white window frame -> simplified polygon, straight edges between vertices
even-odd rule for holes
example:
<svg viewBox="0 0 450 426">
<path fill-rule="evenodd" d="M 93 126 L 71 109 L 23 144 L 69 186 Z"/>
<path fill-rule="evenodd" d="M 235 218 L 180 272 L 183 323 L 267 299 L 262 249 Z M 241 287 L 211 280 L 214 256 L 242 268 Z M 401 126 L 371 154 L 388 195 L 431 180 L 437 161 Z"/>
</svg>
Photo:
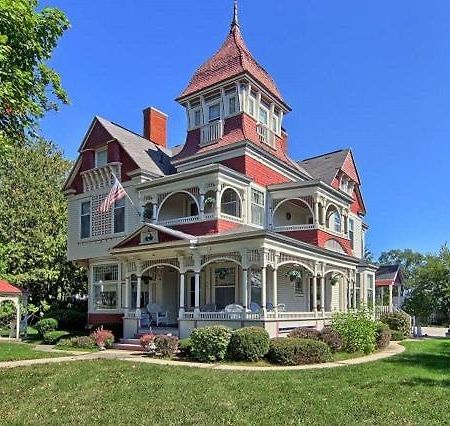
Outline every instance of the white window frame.
<svg viewBox="0 0 450 426">
<path fill-rule="evenodd" d="M 201 127 L 202 125 L 202 110 L 201 105 L 190 110 L 190 127 L 191 129 Z M 198 124 L 195 122 L 196 116 L 197 113 L 199 116 L 199 120 Z"/>
<path fill-rule="evenodd" d="M 213 123 L 219 121 L 221 118 L 221 111 L 222 105 L 220 100 L 216 100 L 207 104 L 207 111 L 208 123 Z M 215 118 L 211 119 L 210 114 L 211 108 L 216 107 L 214 106 L 218 106 L 218 109 L 219 113 L 217 117 L 218 118 Z"/>
<path fill-rule="evenodd" d="M 351 245 L 351 248 L 354 249 L 355 241 L 354 242 L 355 232 L 355 221 L 353 218 L 349 217 L 348 222 L 349 220 L 348 226 L 349 224 L 349 237 Z"/>
<path fill-rule="evenodd" d="M 81 200 L 80 207 L 80 231 L 79 236 L 80 234 L 80 239 L 86 239 L 91 237 L 92 232 L 91 228 L 92 224 L 92 209 L 91 200 Z M 88 216 L 89 218 L 89 225 L 88 229 L 89 231 L 89 235 L 85 236 L 82 235 L 82 218 Z M 89 204 L 89 209 L 88 213 L 83 213 L 83 204 Z"/>
<path fill-rule="evenodd" d="M 248 99 L 248 114 L 254 118 L 256 118 L 256 98 L 250 95 Z M 252 109 L 251 111 L 250 105 L 252 105 Z"/>
<path fill-rule="evenodd" d="M 258 115 L 258 123 L 259 123 L 269 128 L 270 122 L 270 110 L 263 105 L 261 104 L 259 108 Z M 267 121 L 266 123 L 261 120 L 261 111 L 263 111 L 265 112 L 267 117 Z"/>
<path fill-rule="evenodd" d="M 103 263 L 101 264 L 94 264 L 92 267 L 92 301 L 91 305 L 94 311 L 105 311 L 107 312 L 120 310 L 121 304 L 121 271 L 120 264 L 116 263 Z M 100 286 L 100 292 L 102 286 L 115 286 L 116 296 L 116 303 L 114 307 L 107 307 L 97 308 L 96 297 L 96 291 Z M 107 268 L 109 267 L 117 267 L 116 277 L 113 276 L 111 280 L 96 279 L 96 268 Z"/>
<path fill-rule="evenodd" d="M 126 232 L 126 201 L 125 197 L 115 202 L 113 207 L 112 218 L 113 223 L 112 224 L 113 234 L 118 234 Z M 116 221 L 115 217 L 116 215 L 116 211 L 120 209 L 123 209 L 123 222 L 124 220 L 123 226 L 123 230 L 117 231 L 116 230 Z M 117 203 L 122 203 L 123 201 L 123 205 L 121 205 L 117 206 Z"/>
<path fill-rule="evenodd" d="M 265 193 L 257 188 L 251 188 L 251 221 L 253 225 L 264 227 L 265 217 Z M 260 203 L 256 198 L 255 200 L 254 194 L 261 198 Z"/>
</svg>

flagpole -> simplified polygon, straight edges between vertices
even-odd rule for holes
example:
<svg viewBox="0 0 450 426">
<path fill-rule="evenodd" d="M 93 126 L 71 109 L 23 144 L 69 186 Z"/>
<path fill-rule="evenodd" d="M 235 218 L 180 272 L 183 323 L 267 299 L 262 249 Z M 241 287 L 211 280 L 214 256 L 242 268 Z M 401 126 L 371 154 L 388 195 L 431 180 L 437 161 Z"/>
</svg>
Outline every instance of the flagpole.
<svg viewBox="0 0 450 426">
<path fill-rule="evenodd" d="M 119 184 L 120 185 L 121 185 L 124 190 L 126 197 L 128 198 L 135 209 L 139 217 L 143 216 L 142 215 L 140 211 L 131 198 L 128 194 L 126 190 L 124 189 L 122 184 L 121 183 L 118 179 L 117 177 L 112 170 L 110 171 L 112 175 L 116 180 Z"/>
</svg>

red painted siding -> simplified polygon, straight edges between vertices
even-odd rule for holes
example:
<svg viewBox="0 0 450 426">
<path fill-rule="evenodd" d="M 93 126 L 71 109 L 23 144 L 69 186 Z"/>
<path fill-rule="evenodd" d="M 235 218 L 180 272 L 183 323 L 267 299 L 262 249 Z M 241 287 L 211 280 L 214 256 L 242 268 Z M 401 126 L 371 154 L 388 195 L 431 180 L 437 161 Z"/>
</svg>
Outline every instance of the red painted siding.
<svg viewBox="0 0 450 426">
<path fill-rule="evenodd" d="M 88 316 L 88 323 L 91 324 L 101 324 L 105 323 L 114 324 L 122 324 L 122 320 L 123 314 L 95 314 L 89 313 Z"/>
<path fill-rule="evenodd" d="M 174 228 L 188 234 L 196 236 L 204 235 L 213 234 L 230 230 L 234 229 L 240 226 L 238 223 L 228 221 L 220 219 L 221 220 L 216 220 L 194 223 L 174 226 Z"/>
</svg>

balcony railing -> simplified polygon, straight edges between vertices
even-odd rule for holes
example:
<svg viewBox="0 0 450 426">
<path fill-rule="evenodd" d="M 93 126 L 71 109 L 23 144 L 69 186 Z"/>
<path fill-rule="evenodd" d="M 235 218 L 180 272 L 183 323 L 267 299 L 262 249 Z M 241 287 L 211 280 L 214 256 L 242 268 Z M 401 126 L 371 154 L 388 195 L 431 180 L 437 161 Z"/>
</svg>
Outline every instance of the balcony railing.
<svg viewBox="0 0 450 426">
<path fill-rule="evenodd" d="M 120 179 L 121 173 L 121 163 L 116 162 L 112 163 L 108 163 L 106 166 L 99 167 L 81 172 L 80 174 L 82 178 L 83 186 L 83 191 L 86 192 L 100 189 L 108 187 L 113 184 L 114 180 L 114 175 Z"/>
<path fill-rule="evenodd" d="M 257 127 L 257 131 L 259 138 L 260 142 L 261 142 L 268 145 L 273 148 L 275 148 L 275 133 L 266 126 L 262 124 L 258 124 Z"/>
<path fill-rule="evenodd" d="M 164 220 L 160 220 L 156 223 L 163 226 L 169 226 L 174 225 L 191 223 L 199 221 L 199 215 L 195 215 L 195 216 L 182 217 Z"/>
<path fill-rule="evenodd" d="M 222 119 L 217 121 L 213 122 L 201 127 L 200 132 L 200 145 L 206 145 L 215 142 L 223 137 L 223 123 Z"/>
<path fill-rule="evenodd" d="M 273 226 L 273 231 L 278 232 L 301 231 L 306 230 L 312 230 L 316 228 L 316 225 L 312 224 L 297 224 L 295 225 L 277 226 Z"/>
</svg>

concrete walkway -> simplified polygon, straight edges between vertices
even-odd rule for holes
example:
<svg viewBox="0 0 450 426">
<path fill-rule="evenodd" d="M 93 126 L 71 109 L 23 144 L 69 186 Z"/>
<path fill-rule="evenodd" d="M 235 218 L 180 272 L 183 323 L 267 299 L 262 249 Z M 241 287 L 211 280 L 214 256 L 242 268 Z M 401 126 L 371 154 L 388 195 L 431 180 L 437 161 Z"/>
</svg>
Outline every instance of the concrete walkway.
<svg viewBox="0 0 450 426">
<path fill-rule="evenodd" d="M 101 352 L 96 352 L 87 354 L 73 355 L 65 357 L 49 358 L 45 358 L 30 360 L 25 360 L 0 362 L 0 369 L 66 362 L 103 359 L 116 359 L 129 362 L 171 366 L 178 366 L 219 370 L 236 371 L 269 371 L 302 370 L 319 369 L 339 367 L 366 363 L 383 359 L 396 355 L 403 352 L 405 348 L 397 342 L 391 342 L 389 346 L 386 350 L 362 357 L 351 359 L 326 363 L 318 364 L 294 366 L 265 366 L 261 367 L 244 365 L 222 364 L 209 364 L 194 362 L 167 360 L 167 359 L 151 358 L 139 352 L 131 352 L 120 350 L 108 350 Z"/>
</svg>

